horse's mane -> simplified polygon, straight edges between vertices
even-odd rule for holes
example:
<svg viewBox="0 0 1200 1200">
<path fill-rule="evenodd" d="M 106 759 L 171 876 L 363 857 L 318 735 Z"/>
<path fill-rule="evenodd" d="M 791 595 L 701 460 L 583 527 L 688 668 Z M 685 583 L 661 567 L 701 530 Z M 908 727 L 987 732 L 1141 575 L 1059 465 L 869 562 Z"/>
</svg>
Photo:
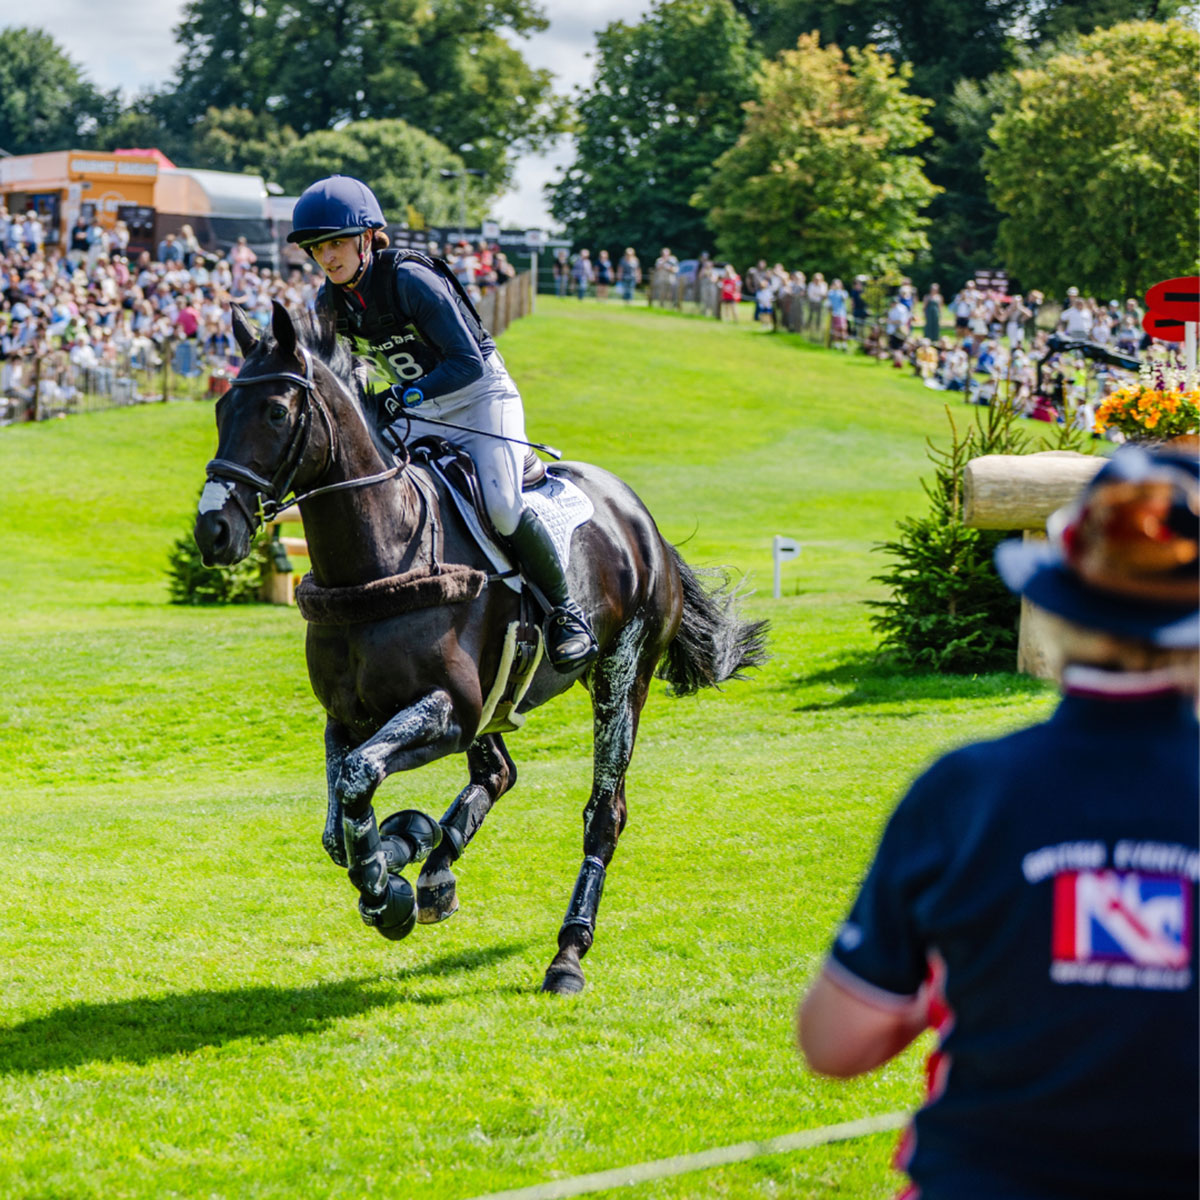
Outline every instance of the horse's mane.
<svg viewBox="0 0 1200 1200">
<path fill-rule="evenodd" d="M 361 397 L 361 387 L 354 370 L 360 361 L 338 336 L 331 316 L 305 308 L 289 308 L 288 312 L 296 332 L 297 340 L 317 358 L 357 397 Z M 269 323 L 262 332 L 253 357 L 267 356 L 276 350 L 278 344 Z"/>
</svg>

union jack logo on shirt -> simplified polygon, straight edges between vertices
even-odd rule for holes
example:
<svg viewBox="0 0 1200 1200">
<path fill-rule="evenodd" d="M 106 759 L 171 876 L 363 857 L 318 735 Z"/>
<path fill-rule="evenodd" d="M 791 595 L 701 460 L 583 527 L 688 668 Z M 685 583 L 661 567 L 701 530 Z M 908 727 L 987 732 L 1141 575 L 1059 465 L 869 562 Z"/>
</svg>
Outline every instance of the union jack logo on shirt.
<svg viewBox="0 0 1200 1200">
<path fill-rule="evenodd" d="M 1053 957 L 1056 963 L 1115 963 L 1180 970 L 1188 967 L 1190 959 L 1190 882 L 1185 878 L 1148 875 L 1133 871 L 1085 870 L 1060 872 L 1054 881 Z"/>
</svg>

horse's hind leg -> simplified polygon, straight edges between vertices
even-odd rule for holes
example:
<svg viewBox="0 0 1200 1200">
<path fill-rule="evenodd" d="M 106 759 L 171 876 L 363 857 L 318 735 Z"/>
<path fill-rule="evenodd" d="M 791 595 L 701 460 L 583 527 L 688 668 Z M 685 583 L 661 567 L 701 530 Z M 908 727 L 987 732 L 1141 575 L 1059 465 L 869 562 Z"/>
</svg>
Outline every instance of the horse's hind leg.
<svg viewBox="0 0 1200 1200">
<path fill-rule="evenodd" d="M 443 835 L 441 845 L 430 855 L 417 881 L 417 921 L 424 924 L 436 923 L 451 917 L 457 910 L 456 878 L 451 868 L 475 834 L 495 801 L 516 783 L 517 771 L 499 734 L 487 734 L 476 739 L 466 751 L 470 781 L 450 806 L 440 822 Z"/>
<path fill-rule="evenodd" d="M 546 972 L 542 991 L 571 995 L 582 990 L 586 981 L 579 962 L 592 945 L 605 874 L 626 821 L 625 776 L 632 754 L 640 713 L 646 698 L 657 655 L 646 654 L 647 640 L 644 624 L 635 618 L 621 633 L 613 647 L 594 665 L 591 684 L 594 724 L 594 762 L 592 791 L 584 813 L 584 857 L 558 938 L 559 950 Z"/>
</svg>

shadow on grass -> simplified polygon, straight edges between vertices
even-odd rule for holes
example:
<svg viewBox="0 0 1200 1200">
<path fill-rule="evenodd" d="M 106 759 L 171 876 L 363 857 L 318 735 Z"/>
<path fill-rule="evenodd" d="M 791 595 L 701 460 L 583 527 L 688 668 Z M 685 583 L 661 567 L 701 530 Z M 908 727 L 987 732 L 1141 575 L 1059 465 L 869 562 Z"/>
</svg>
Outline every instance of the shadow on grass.
<svg viewBox="0 0 1200 1200">
<path fill-rule="evenodd" d="M 872 654 L 857 654 L 832 667 L 793 678 L 788 690 L 797 691 L 816 686 L 845 686 L 849 689 L 837 699 L 799 704 L 793 711 L 814 712 L 904 702 L 966 699 L 983 700 L 1004 697 L 1030 697 L 1045 693 L 1051 688 L 1045 681 L 1021 674 L 1005 672 L 969 675 L 906 672 Z"/>
<path fill-rule="evenodd" d="M 97 1062 L 119 1061 L 137 1064 L 248 1038 L 261 1040 L 319 1032 L 338 1020 L 399 1003 L 436 1006 L 456 996 L 429 992 L 398 994 L 385 978 L 344 980 L 305 987 L 254 987 L 173 994 L 168 996 L 72 1005 L 12 1026 L 0 1026 L 0 1075 L 62 1070 Z M 444 978 L 484 968 L 523 951 L 527 943 L 513 943 L 446 955 L 422 965 L 405 969 L 389 979 Z"/>
</svg>

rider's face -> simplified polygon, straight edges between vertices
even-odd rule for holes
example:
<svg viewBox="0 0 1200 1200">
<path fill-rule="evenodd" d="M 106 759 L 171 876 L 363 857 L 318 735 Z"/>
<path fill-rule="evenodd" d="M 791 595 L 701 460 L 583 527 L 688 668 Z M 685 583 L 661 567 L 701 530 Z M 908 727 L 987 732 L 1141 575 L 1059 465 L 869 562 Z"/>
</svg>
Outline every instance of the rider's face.
<svg viewBox="0 0 1200 1200">
<path fill-rule="evenodd" d="M 327 239 L 312 247 L 312 254 L 317 264 L 331 282 L 337 285 L 345 285 L 353 279 L 359 268 L 359 238 L 354 235 Z"/>
</svg>

